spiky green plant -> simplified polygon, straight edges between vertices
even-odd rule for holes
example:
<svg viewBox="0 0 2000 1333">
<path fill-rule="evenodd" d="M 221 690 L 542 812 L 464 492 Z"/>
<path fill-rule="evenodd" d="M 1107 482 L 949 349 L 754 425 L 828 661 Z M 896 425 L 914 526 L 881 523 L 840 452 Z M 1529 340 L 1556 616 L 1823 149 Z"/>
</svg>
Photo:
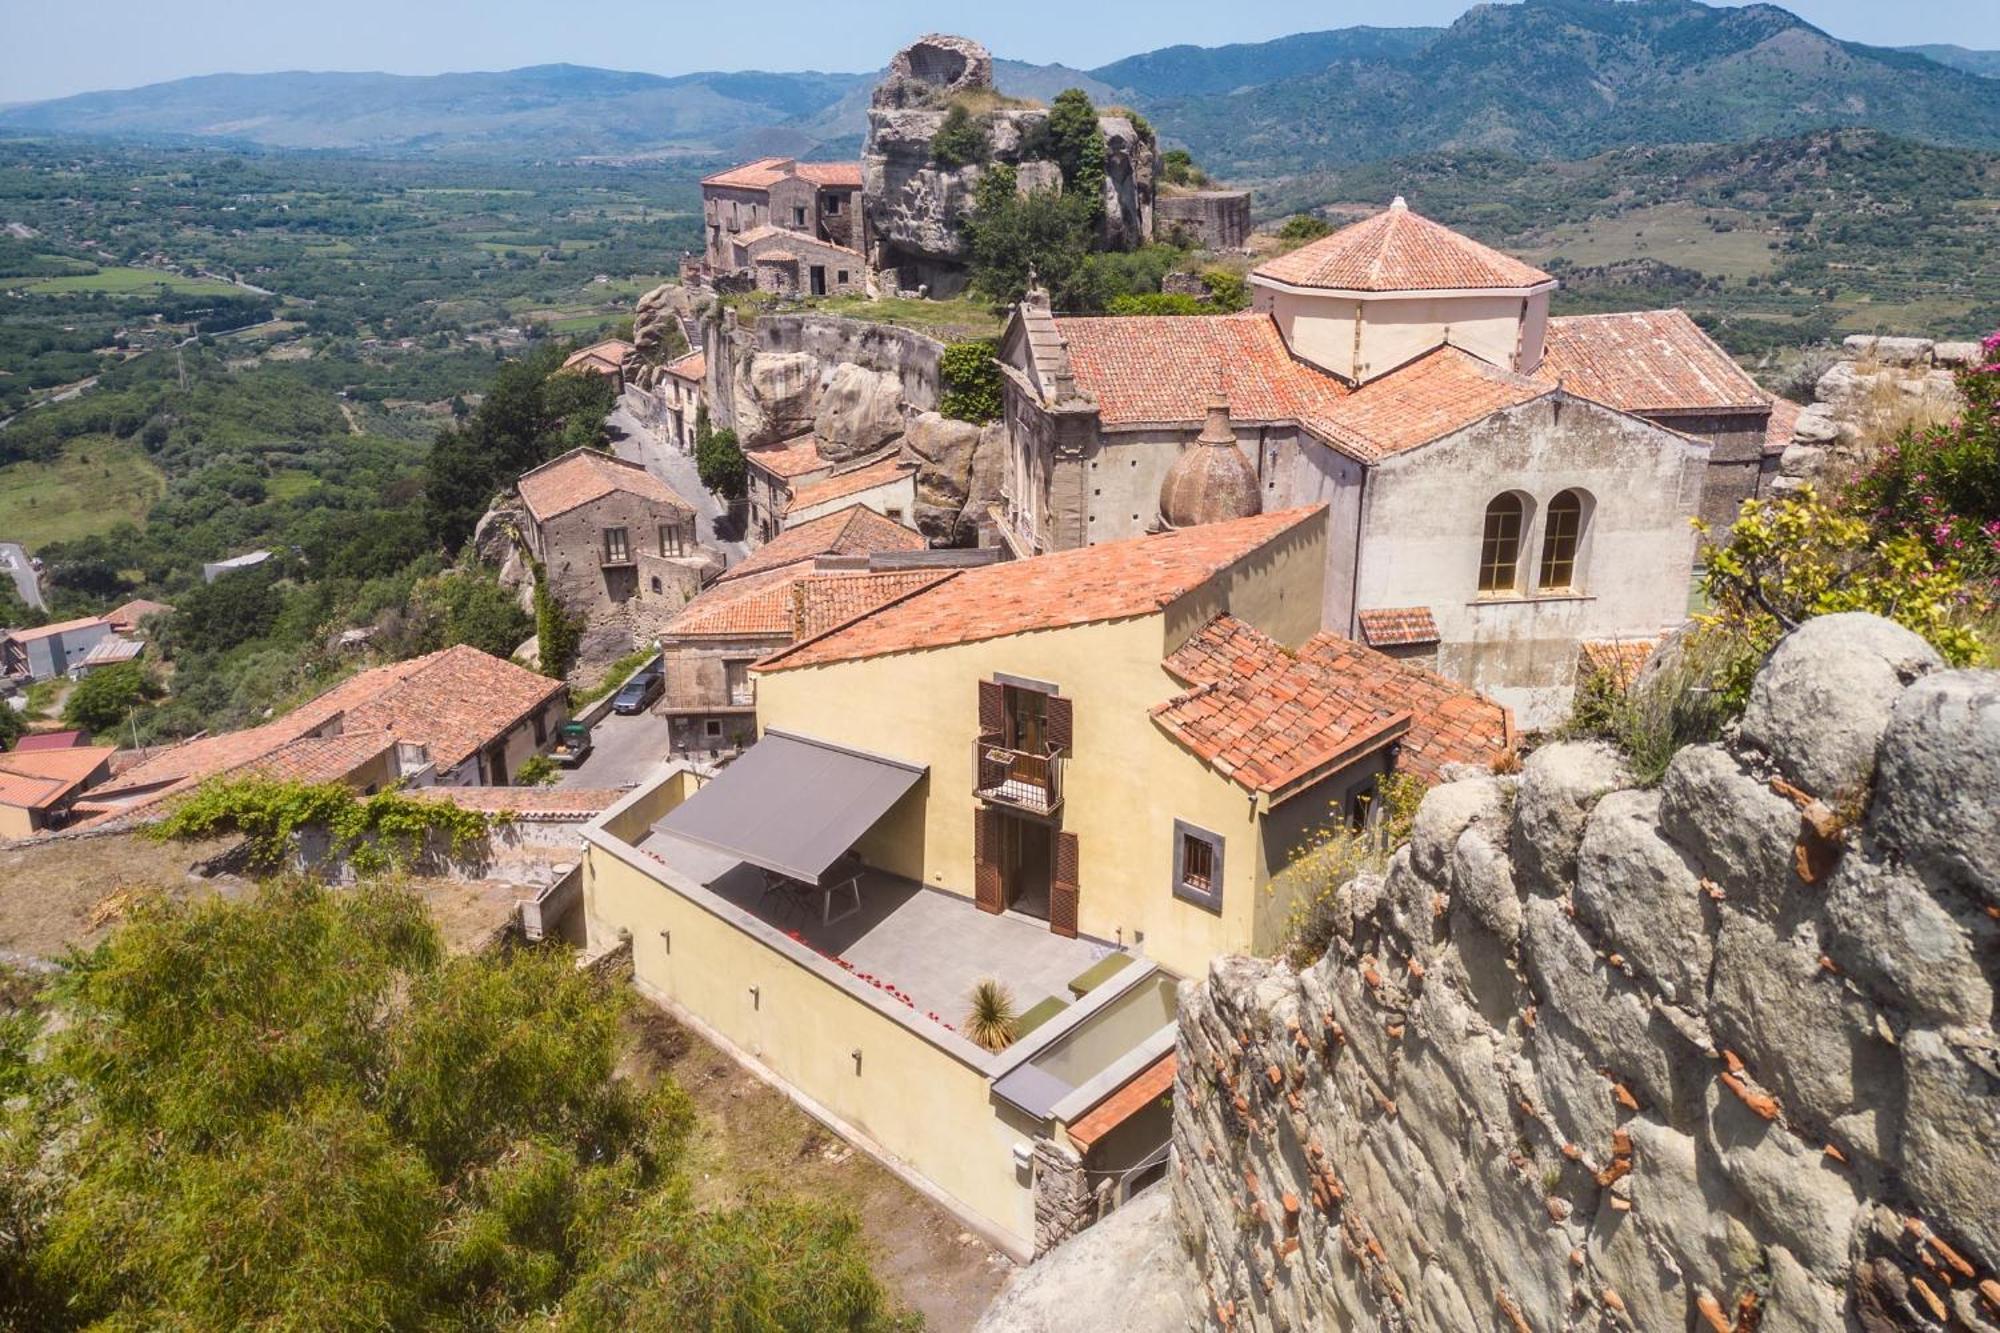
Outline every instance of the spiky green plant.
<svg viewBox="0 0 2000 1333">
<path fill-rule="evenodd" d="M 999 981 L 988 977 L 976 983 L 968 994 L 968 1009 L 962 1026 L 965 1036 L 988 1051 L 997 1052 L 1012 1044 L 1018 1034 L 1019 1015 L 1011 992 Z"/>
</svg>

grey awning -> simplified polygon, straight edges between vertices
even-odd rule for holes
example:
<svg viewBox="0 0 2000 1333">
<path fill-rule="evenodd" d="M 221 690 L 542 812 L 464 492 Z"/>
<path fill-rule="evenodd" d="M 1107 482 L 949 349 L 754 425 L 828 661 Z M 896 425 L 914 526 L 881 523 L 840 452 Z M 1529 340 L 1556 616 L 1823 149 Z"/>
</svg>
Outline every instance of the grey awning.
<svg viewBox="0 0 2000 1333">
<path fill-rule="evenodd" d="M 803 881 L 816 882 L 925 775 L 926 768 L 772 729 L 719 775 L 654 825 L 654 829 L 732 855 L 750 864 Z"/>
</svg>

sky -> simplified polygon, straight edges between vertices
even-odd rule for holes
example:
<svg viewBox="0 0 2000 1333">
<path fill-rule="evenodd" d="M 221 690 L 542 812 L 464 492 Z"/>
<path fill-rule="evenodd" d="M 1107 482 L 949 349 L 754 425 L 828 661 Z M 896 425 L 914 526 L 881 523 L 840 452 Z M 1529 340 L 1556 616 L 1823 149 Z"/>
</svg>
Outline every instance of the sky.
<svg viewBox="0 0 2000 1333">
<path fill-rule="evenodd" d="M 990 0 L 975 7 L 951 0 L 761 0 L 755 5 L 678 0 L 635 0 L 590 4 L 519 0 L 0 0 L 0 104 L 212 73 L 287 70 L 366 70 L 418 74 L 563 62 L 671 75 L 706 69 L 873 70 L 906 41 L 929 30 L 958 31 L 977 38 L 1002 57 L 1088 68 L 1134 53 L 1180 43 L 1214 45 L 1352 25 L 1445 25 L 1470 6 L 1470 0 L 1044 0 Z M 1886 46 L 1941 42 L 2000 50 L 2000 0 L 1789 0 L 1784 7 L 1838 37 Z M 730 23 L 738 14 L 755 14 L 752 25 Z"/>
</svg>

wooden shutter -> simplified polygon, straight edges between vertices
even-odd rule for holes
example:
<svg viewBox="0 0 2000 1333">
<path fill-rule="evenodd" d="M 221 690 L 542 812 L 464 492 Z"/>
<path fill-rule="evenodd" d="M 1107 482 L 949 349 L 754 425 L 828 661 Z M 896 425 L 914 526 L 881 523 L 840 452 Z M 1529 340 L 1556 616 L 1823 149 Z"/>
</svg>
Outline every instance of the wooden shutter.
<svg viewBox="0 0 2000 1333">
<path fill-rule="evenodd" d="M 1049 695 L 1046 701 L 1046 734 L 1050 753 L 1068 755 L 1072 747 L 1073 708 L 1071 699 L 1060 695 Z"/>
<path fill-rule="evenodd" d="M 980 910 L 997 915 L 1004 910 L 1005 903 L 1000 861 L 1001 832 L 998 812 L 982 808 L 975 811 L 975 903 Z"/>
<path fill-rule="evenodd" d="M 1078 934 L 1079 866 L 1078 836 L 1071 832 L 1056 833 L 1049 901 L 1049 919 L 1051 932 L 1073 939 Z"/>
<path fill-rule="evenodd" d="M 1005 726 L 1004 688 L 998 681 L 980 680 L 978 684 L 978 703 L 980 739 L 998 742 L 1003 737 Z"/>
</svg>

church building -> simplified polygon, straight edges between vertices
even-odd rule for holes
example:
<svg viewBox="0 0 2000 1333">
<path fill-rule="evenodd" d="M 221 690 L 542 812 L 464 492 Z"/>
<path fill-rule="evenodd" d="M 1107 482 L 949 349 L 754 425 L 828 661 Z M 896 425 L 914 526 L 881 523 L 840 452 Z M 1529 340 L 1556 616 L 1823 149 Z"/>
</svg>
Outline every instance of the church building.
<svg viewBox="0 0 2000 1333">
<path fill-rule="evenodd" d="M 1304 505 L 1328 504 L 1331 527 L 1321 615 L 1324 629 L 1424 663 L 1510 706 L 1525 727 L 1558 722 L 1568 709 L 1582 644 L 1655 639 L 1686 618 L 1698 515 L 1725 524 L 1762 483 L 1773 400 L 1681 311 L 1551 318 L 1554 277 L 1415 214 L 1400 198 L 1386 211 L 1263 264 L 1251 273 L 1252 310 L 1221 316 L 1070 317 L 1052 313 L 1046 294 L 1034 290 L 1012 315 L 1000 345 L 1009 449 L 997 535 L 1019 557 Z"/>
</svg>

